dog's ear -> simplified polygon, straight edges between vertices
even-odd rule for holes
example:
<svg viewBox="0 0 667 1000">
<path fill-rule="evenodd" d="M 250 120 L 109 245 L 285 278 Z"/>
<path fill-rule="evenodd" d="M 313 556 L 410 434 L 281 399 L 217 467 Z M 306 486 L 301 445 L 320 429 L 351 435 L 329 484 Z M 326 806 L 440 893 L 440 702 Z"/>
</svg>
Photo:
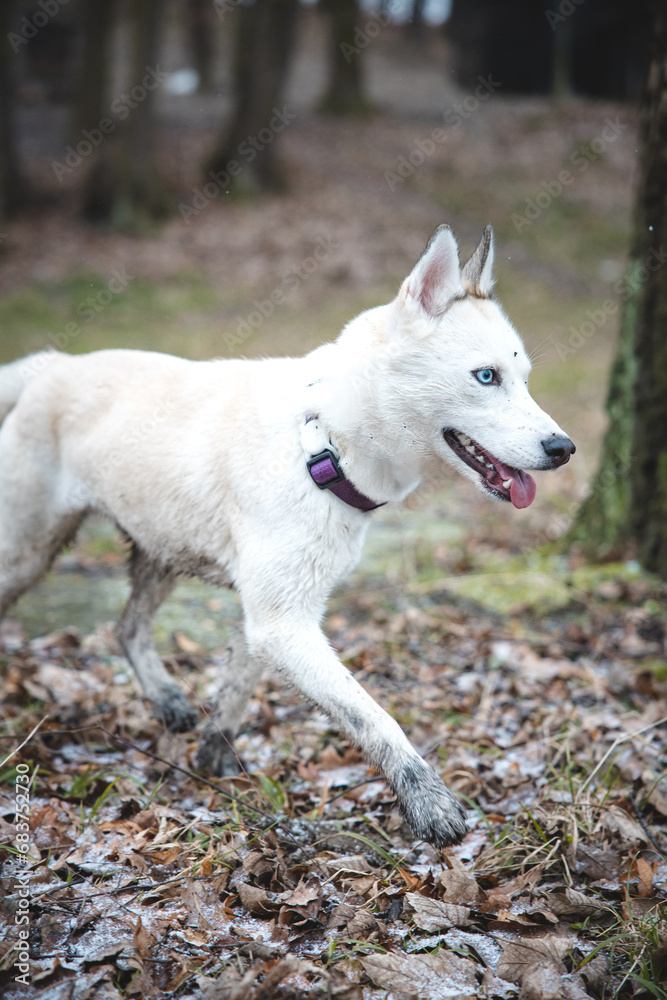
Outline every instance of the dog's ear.
<svg viewBox="0 0 667 1000">
<path fill-rule="evenodd" d="M 466 290 L 472 294 L 485 297 L 490 295 L 493 285 L 492 273 L 494 254 L 493 230 L 491 225 L 487 225 L 478 246 L 462 270 L 462 280 Z"/>
<path fill-rule="evenodd" d="M 398 298 L 418 302 L 429 317 L 436 317 L 443 313 L 453 297 L 463 292 L 461 281 L 459 255 L 457 243 L 450 227 L 442 224 L 436 230 L 421 257 L 411 273 L 405 280 Z"/>
</svg>

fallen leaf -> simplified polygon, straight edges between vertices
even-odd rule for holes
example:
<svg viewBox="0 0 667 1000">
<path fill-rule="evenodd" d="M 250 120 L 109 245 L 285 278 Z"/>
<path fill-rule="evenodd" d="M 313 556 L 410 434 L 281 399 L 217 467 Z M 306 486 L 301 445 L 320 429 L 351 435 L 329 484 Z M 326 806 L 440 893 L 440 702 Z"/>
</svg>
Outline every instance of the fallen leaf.
<svg viewBox="0 0 667 1000">
<path fill-rule="evenodd" d="M 276 908 L 275 904 L 271 899 L 270 895 L 266 890 L 240 882 L 237 887 L 237 891 L 243 905 L 249 912 L 259 916 L 266 917 L 272 913 Z"/>
<path fill-rule="evenodd" d="M 441 951 L 436 954 L 413 954 L 409 955 L 396 953 L 376 954 L 360 959 L 366 973 L 377 986 L 406 994 L 419 1000 L 441 1000 L 448 997 L 454 997 L 461 1000 L 477 995 L 478 983 L 476 975 L 476 965 L 471 961 L 448 952 Z"/>
<path fill-rule="evenodd" d="M 331 871 L 351 872 L 362 873 L 370 873 L 372 869 L 366 858 L 361 855 L 342 855 L 338 857 L 327 859 L 324 863 L 326 868 Z"/>
<path fill-rule="evenodd" d="M 572 946 L 572 940 L 568 937 L 558 937 L 553 935 L 542 938 L 529 938 L 508 942 L 504 945 L 503 952 L 496 970 L 498 976 L 520 985 L 530 970 L 539 965 L 546 967 L 552 966 L 560 975 L 564 975 L 566 970 L 562 960 Z"/>
<path fill-rule="evenodd" d="M 602 919 L 611 917 L 609 907 L 588 895 L 570 887 L 564 886 L 555 889 L 539 893 L 539 898 L 544 899 L 554 914 L 567 919 L 577 919 L 591 917 Z"/>
<path fill-rule="evenodd" d="M 374 932 L 378 929 L 378 922 L 374 915 L 369 911 L 363 908 L 356 911 L 351 920 L 347 923 L 346 928 L 347 933 L 352 940 L 365 940 Z"/>
<path fill-rule="evenodd" d="M 429 932 L 436 932 L 448 929 L 455 926 L 462 927 L 472 924 L 469 907 L 459 905 L 425 897 L 418 893 L 407 892 L 405 896 L 405 907 L 404 912 L 412 917 L 416 926 Z"/>
<path fill-rule="evenodd" d="M 481 897 L 481 891 L 475 877 L 465 870 L 449 869 L 441 872 L 437 880 L 443 887 L 446 894 L 446 901 L 458 904 L 473 904 Z"/>
<path fill-rule="evenodd" d="M 173 635 L 173 640 L 177 650 L 180 652 L 188 654 L 198 654 L 203 652 L 202 648 L 198 643 L 191 639 L 182 631 L 176 631 Z"/>
<path fill-rule="evenodd" d="M 639 880 L 639 890 L 638 895 L 643 898 L 649 898 L 653 896 L 653 883 L 654 869 L 644 858 L 638 857 L 634 864 Z"/>
</svg>

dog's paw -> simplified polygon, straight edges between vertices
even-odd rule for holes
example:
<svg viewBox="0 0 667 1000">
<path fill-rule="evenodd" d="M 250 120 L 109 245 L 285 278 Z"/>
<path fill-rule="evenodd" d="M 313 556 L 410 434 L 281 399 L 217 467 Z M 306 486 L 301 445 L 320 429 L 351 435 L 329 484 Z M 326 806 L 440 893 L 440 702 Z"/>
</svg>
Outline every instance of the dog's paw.
<svg viewBox="0 0 667 1000">
<path fill-rule="evenodd" d="M 240 768 L 238 758 L 233 748 L 233 735 L 228 731 L 218 729 L 214 726 L 209 724 L 205 729 L 201 738 L 196 758 L 197 767 L 219 777 L 234 776 L 240 773 Z"/>
<path fill-rule="evenodd" d="M 468 831 L 465 811 L 454 795 L 445 785 L 433 769 L 419 757 L 404 764 L 394 785 L 401 812 L 416 836 L 423 839 L 439 848 L 459 843 Z"/>
<path fill-rule="evenodd" d="M 178 685 L 171 685 L 160 692 L 160 701 L 152 701 L 153 715 L 171 731 L 186 731 L 195 728 L 198 720 L 198 713 L 190 704 Z"/>
</svg>

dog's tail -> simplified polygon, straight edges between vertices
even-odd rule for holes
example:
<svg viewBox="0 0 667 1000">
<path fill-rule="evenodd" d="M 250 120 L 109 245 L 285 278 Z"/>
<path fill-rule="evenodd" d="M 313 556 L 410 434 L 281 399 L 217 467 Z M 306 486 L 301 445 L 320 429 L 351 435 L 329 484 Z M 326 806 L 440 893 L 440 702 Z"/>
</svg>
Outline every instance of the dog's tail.
<svg viewBox="0 0 667 1000">
<path fill-rule="evenodd" d="M 0 425 L 14 407 L 27 384 L 36 376 L 42 372 L 53 360 L 59 356 L 59 352 L 52 350 L 46 350 L 28 356 L 0 367 Z"/>
</svg>

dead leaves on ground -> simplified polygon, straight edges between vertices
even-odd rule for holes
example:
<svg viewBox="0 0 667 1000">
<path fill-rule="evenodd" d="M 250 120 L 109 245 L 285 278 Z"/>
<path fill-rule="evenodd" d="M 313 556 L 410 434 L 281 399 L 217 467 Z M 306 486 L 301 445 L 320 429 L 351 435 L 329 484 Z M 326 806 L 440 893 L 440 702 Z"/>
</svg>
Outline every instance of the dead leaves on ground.
<svg viewBox="0 0 667 1000">
<path fill-rule="evenodd" d="M 325 720 L 285 693 L 265 683 L 250 706 L 250 728 L 237 744 L 251 773 L 210 786 L 142 753 L 148 749 L 191 770 L 196 736 L 163 737 L 128 683 L 126 667 L 101 631 L 81 641 L 72 629 L 28 643 L 11 625 L 4 626 L 4 684 L 0 709 L 8 732 L 27 733 L 48 710 L 48 717 L 21 756 L 33 771 L 29 876 L 32 920 L 32 991 L 20 994 L 45 1000 L 168 996 L 214 1000 L 284 1000 L 301 997 L 342 1000 L 435 1000 L 450 996 L 546 1000 L 640 996 L 640 975 L 660 981 L 667 956 L 665 731 L 657 723 L 667 715 L 667 687 L 655 659 L 664 654 L 664 627 L 656 612 L 637 608 L 605 618 L 600 611 L 541 630 L 519 620 L 495 621 L 453 607 L 437 594 L 399 610 L 378 608 L 377 597 L 366 592 L 331 618 L 332 639 L 365 685 L 396 716 L 449 782 L 471 803 L 469 835 L 445 856 L 413 841 L 381 776 L 369 770 L 356 750 L 330 731 Z M 10 766 L 0 800 L 1 853 L 0 974 L 11 990 L 17 862 L 10 850 L 15 810 Z M 168 664 L 192 688 L 215 671 L 181 634 Z"/>
</svg>

